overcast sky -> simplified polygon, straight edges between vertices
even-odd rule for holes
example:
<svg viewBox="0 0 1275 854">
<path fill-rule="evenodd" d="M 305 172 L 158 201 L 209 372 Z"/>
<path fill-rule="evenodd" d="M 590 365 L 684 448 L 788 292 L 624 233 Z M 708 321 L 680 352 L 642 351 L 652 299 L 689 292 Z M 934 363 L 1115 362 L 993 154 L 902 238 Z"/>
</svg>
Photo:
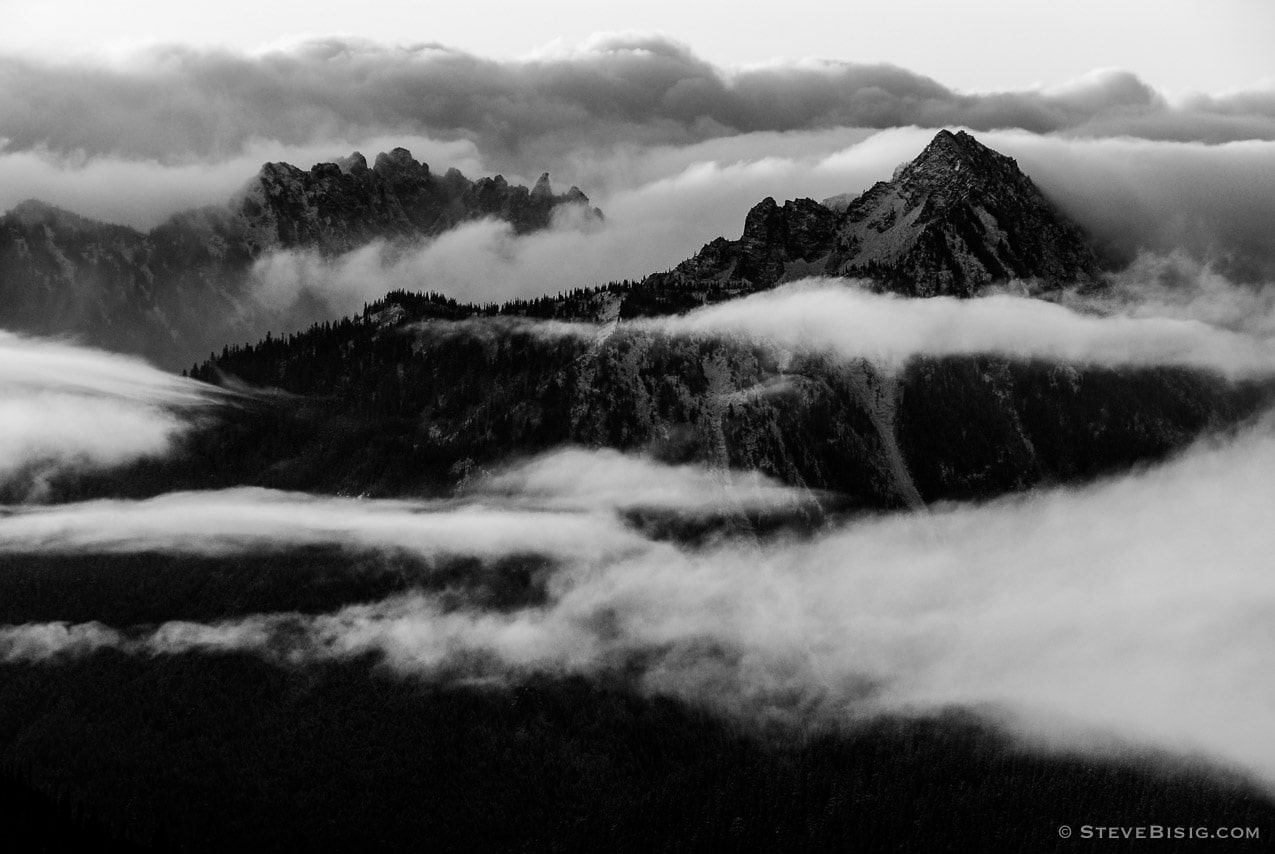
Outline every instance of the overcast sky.
<svg viewBox="0 0 1275 854">
<path fill-rule="evenodd" d="M 618 3 L 589 0 L 544 0 L 534 3 L 482 0 L 459 3 L 404 3 L 397 0 L 316 0 L 264 3 L 254 0 L 173 3 L 168 0 L 131 0 L 110 4 L 81 0 L 1 0 L 0 52 L 55 56 L 109 55 L 119 58 L 144 45 L 175 43 L 254 51 L 313 36 L 348 35 L 391 43 L 439 43 L 483 56 L 502 59 L 569 50 L 598 31 L 661 31 L 685 42 L 708 61 L 729 67 L 808 58 L 895 63 L 965 92 L 1057 85 L 1095 69 L 1117 67 L 1133 71 L 1153 86 L 1169 93 L 1195 91 L 1220 92 L 1275 80 L 1269 37 L 1275 30 L 1275 3 L 1265 0 L 979 0 L 956 3 L 927 0 L 842 0 L 789 0 L 780 4 L 750 0 L 652 0 Z"/>
</svg>

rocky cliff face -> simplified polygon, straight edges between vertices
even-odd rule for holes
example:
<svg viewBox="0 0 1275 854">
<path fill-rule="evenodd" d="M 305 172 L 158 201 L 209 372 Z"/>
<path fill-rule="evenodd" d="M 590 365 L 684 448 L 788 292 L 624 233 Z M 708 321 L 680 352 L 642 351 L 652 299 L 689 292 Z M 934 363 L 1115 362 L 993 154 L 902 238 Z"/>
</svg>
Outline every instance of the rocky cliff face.
<svg viewBox="0 0 1275 854">
<path fill-rule="evenodd" d="M 94 221 L 37 201 L 24 202 L 0 217 L 0 327 L 42 335 L 72 334 L 107 349 L 142 354 L 175 370 L 232 341 L 256 338 L 268 329 L 281 329 L 282 318 L 257 302 L 248 285 L 252 263 L 269 249 L 305 247 L 336 255 L 377 239 L 408 240 L 436 235 L 467 220 L 492 217 L 506 220 L 520 233 L 547 227 L 558 209 L 571 206 L 590 218 L 602 215 L 577 188 L 555 195 L 545 174 L 534 188 L 512 185 L 499 176 L 471 181 L 453 168 L 440 177 L 400 147 L 378 157 L 372 168 L 358 152 L 338 163 L 318 164 L 307 172 L 285 163 L 269 163 L 228 204 L 180 213 L 149 232 Z"/>
</svg>

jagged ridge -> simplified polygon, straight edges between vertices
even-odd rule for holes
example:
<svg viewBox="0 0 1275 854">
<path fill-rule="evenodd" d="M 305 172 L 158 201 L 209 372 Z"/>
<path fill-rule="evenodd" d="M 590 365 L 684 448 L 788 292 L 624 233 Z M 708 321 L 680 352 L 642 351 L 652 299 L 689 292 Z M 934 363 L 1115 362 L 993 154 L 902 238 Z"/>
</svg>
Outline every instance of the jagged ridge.
<svg viewBox="0 0 1275 854">
<path fill-rule="evenodd" d="M 557 209 L 571 206 L 586 217 L 602 217 L 578 188 L 554 195 L 546 173 L 532 188 L 510 184 L 501 176 L 471 181 L 453 168 L 439 178 L 402 147 L 378 156 L 372 168 L 358 152 L 338 163 L 321 163 L 306 171 L 285 163 L 268 163 L 228 204 L 181 212 L 148 232 L 95 221 L 35 200 L 22 202 L 0 218 L 0 326 L 33 334 L 74 334 L 101 347 L 144 355 L 175 368 L 230 341 L 258 337 L 265 329 L 280 328 L 280 318 L 256 301 L 248 286 L 252 263 L 271 248 L 310 247 L 330 254 L 347 251 L 377 239 L 402 240 L 436 235 L 464 221 L 487 217 L 506 219 L 520 234 L 549 226 Z"/>
<path fill-rule="evenodd" d="M 468 220 L 489 217 L 506 220 L 521 234 L 549 227 L 555 209 L 564 205 L 578 206 L 586 216 L 601 218 L 602 214 L 575 185 L 563 195 L 553 194 L 547 173 L 543 173 L 533 188 L 509 184 L 502 175 L 471 181 L 453 167 L 439 177 L 424 163 L 417 162 L 405 148 L 378 155 L 372 168 L 358 151 L 338 163 L 319 163 L 307 172 L 285 163 L 267 163 L 243 192 L 230 205 L 246 225 L 253 248 L 311 246 L 336 255 L 379 238 L 406 238 L 435 235 Z"/>
</svg>

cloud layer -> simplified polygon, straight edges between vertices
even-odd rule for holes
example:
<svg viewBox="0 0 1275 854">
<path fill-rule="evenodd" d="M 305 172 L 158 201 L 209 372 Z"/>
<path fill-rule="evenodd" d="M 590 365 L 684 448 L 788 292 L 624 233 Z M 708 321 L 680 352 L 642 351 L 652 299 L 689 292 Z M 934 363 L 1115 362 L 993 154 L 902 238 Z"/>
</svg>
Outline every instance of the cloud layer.
<svg viewBox="0 0 1275 854">
<path fill-rule="evenodd" d="M 426 593 L 409 593 L 323 615 L 267 614 L 214 624 L 175 622 L 140 631 L 91 623 L 11 626 L 0 629 L 0 659 L 37 660 L 86 653 L 106 645 L 146 654 L 239 649 L 297 665 L 377 651 L 393 669 L 410 675 L 514 678 L 536 670 L 596 674 L 618 668 L 637 673 L 644 690 L 676 695 L 746 719 L 825 724 L 853 722 L 863 715 L 960 703 L 1001 710 L 1028 736 L 1082 747 L 1093 731 L 1223 758 L 1275 778 L 1275 740 L 1268 725 L 1275 689 L 1266 658 L 1275 606 L 1268 509 L 1275 500 L 1275 433 L 1265 424 L 1229 444 L 1202 446 L 1158 469 L 1072 490 L 1057 490 L 975 506 L 949 506 L 927 515 L 894 515 L 845 523 L 813 538 L 717 542 L 698 548 L 645 540 L 594 511 L 558 510 L 523 528 L 483 522 L 499 544 L 557 550 L 546 603 L 509 612 L 457 609 Z M 424 514 L 351 502 L 312 525 L 305 510 L 276 517 L 257 506 L 245 540 L 222 540 L 240 549 L 258 549 L 263 541 L 293 542 L 331 524 L 339 537 L 395 549 L 405 542 L 450 543 L 449 522 L 463 533 L 476 517 L 469 503 Z M 14 543 L 16 526 L 44 526 L 31 546 L 111 549 L 159 505 L 222 501 L 218 497 L 179 496 L 127 506 L 107 517 L 96 504 L 35 511 L 4 519 L 0 536 Z M 588 477 L 576 495 L 558 473 L 546 480 L 535 462 L 497 482 L 516 494 L 592 503 L 597 491 Z M 626 460 L 660 488 L 648 498 L 679 508 L 691 503 L 705 476 Z M 208 534 L 207 513 L 172 513 L 141 533 L 171 543 L 198 541 Z M 593 547 L 581 548 L 555 538 L 556 516 L 586 521 Z M 454 546 L 490 558 L 490 539 L 465 535 Z M 600 551 L 607 531 L 624 547 Z M 553 461 L 576 466 L 588 460 L 578 455 Z M 603 455 L 595 464 L 605 468 L 618 462 Z"/>
</svg>

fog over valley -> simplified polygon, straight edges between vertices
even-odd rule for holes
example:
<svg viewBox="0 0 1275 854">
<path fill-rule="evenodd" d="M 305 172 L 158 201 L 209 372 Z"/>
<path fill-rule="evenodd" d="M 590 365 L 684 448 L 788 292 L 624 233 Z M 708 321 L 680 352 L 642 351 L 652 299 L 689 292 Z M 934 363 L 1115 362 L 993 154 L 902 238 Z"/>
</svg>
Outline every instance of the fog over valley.
<svg viewBox="0 0 1275 854">
<path fill-rule="evenodd" d="M 255 48 L 210 19 L 208 40 L 193 44 L 167 11 L 126 46 L 61 49 L 30 12 L 31 47 L 0 47 L 0 802 L 7 827 L 32 850 L 943 850 L 1060 851 L 1115 827 L 1110 838 L 1240 839 L 1254 850 L 1275 834 L 1275 629 L 1275 533 L 1275 76 L 1212 91 L 1171 88 L 1151 48 L 1170 13 L 1152 8 L 1126 64 L 1050 78 L 1089 54 L 1043 25 L 1048 14 L 981 0 L 960 11 L 916 13 L 877 40 L 903 57 L 908 29 L 950 27 L 954 41 L 1015 24 L 1036 47 L 1041 82 L 975 90 L 873 57 L 770 54 L 731 62 L 668 31 L 613 31 L 490 55 L 482 32 L 462 44 L 433 41 L 423 15 L 402 11 L 402 43 L 359 34 L 381 30 L 314 3 L 306 27 Z M 741 28 L 750 11 L 740 6 L 720 26 Z M 465 31 L 439 8 L 438 33 Z M 777 34 L 798 24 L 769 8 Z M 1201 40 L 1198 63 L 1226 52 Z"/>
</svg>

